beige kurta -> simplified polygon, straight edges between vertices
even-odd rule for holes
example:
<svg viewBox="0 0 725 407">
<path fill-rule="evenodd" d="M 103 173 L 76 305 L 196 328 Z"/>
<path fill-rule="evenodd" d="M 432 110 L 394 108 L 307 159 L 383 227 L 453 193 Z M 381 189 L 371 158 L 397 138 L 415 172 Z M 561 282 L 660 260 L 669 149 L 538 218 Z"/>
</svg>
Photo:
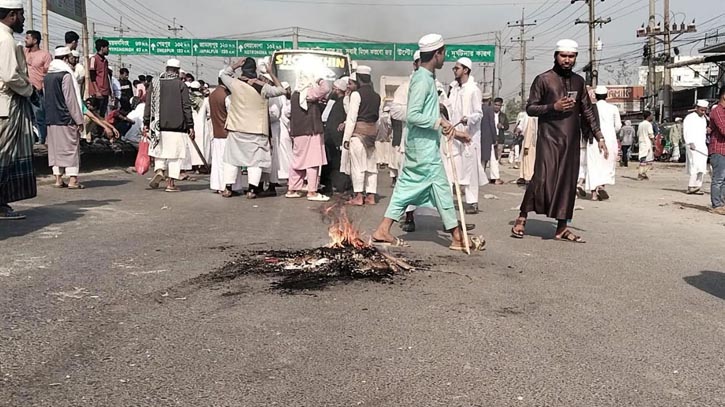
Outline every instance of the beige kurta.
<svg viewBox="0 0 725 407">
<path fill-rule="evenodd" d="M 76 79 L 70 75 L 65 75 L 62 80 L 62 85 L 63 95 L 70 115 L 72 119 L 76 124 L 72 125 L 47 125 L 48 135 L 47 141 L 48 147 L 48 158 L 50 167 L 56 166 L 61 168 L 76 167 L 80 167 L 80 132 L 78 126 L 83 123 L 83 115 L 77 100 L 73 82 Z"/>
<path fill-rule="evenodd" d="M 531 180 L 534 173 L 536 153 L 537 136 L 538 130 L 538 117 L 529 117 L 526 122 L 526 126 L 524 129 L 524 138 L 522 146 L 523 150 L 522 153 L 522 161 L 520 169 L 520 177 L 527 181 Z"/>
</svg>

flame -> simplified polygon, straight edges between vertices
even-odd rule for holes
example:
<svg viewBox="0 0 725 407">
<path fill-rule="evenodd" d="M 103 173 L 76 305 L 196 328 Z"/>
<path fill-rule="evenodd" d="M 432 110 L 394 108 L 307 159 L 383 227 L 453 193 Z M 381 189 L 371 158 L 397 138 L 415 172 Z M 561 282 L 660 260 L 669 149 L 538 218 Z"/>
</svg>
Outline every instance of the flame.
<svg viewBox="0 0 725 407">
<path fill-rule="evenodd" d="M 331 241 L 328 247 L 335 248 L 352 247 L 358 249 L 369 246 L 363 241 L 361 233 L 349 219 L 343 204 L 334 204 L 324 210 L 324 215 L 330 219 L 331 223 L 328 231 Z"/>
</svg>

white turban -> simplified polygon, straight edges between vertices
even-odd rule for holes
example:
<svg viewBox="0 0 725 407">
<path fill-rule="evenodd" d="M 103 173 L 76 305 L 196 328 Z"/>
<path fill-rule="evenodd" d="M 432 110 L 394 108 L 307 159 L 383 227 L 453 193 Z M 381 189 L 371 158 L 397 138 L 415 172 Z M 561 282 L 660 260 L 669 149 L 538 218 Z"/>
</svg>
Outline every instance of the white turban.
<svg viewBox="0 0 725 407">
<path fill-rule="evenodd" d="M 439 49 L 445 45 L 445 43 L 442 36 L 438 34 L 427 34 L 420 39 L 418 43 L 421 52 L 429 52 L 434 51 Z"/>
<path fill-rule="evenodd" d="M 465 67 L 472 69 L 472 63 L 471 59 L 466 57 L 463 57 L 457 60 L 458 63 Z"/>
<path fill-rule="evenodd" d="M 372 71 L 371 67 L 364 65 L 358 65 L 356 72 L 360 74 L 370 75 Z"/>
<path fill-rule="evenodd" d="M 342 91 L 346 91 L 348 87 L 348 79 L 347 77 L 343 77 L 341 78 L 336 80 L 333 85 L 336 88 Z"/>
<path fill-rule="evenodd" d="M 578 43 L 575 41 L 568 39 L 564 39 L 559 41 L 556 43 L 556 52 L 569 52 L 578 53 Z"/>
<path fill-rule="evenodd" d="M 62 46 L 55 49 L 54 54 L 55 57 L 60 57 L 64 56 L 71 55 L 71 51 L 69 47 L 63 46 Z"/>
</svg>

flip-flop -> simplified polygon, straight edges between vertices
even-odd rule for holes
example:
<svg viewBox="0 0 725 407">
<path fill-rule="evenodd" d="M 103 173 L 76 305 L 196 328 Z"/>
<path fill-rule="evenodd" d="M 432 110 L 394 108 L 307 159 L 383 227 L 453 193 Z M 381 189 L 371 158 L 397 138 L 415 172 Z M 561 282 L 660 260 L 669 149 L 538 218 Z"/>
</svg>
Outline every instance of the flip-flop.
<svg viewBox="0 0 725 407">
<path fill-rule="evenodd" d="M 161 182 L 163 181 L 164 177 L 163 173 L 155 173 L 150 182 L 149 183 L 149 187 L 153 189 L 158 189 Z"/>
<path fill-rule="evenodd" d="M 578 195 L 582 198 L 585 198 L 587 194 L 583 187 L 579 186 L 577 186 L 577 191 Z"/>
<path fill-rule="evenodd" d="M 415 232 L 416 228 L 415 222 L 413 221 L 409 221 L 411 222 L 404 222 L 401 224 L 401 228 L 404 232 L 408 233 Z"/>
<path fill-rule="evenodd" d="M 53 188 L 59 188 L 57 189 L 63 188 L 67 188 L 68 186 L 67 184 L 63 183 L 61 184 L 52 184 Z"/>
<path fill-rule="evenodd" d="M 180 192 L 180 189 L 177 187 L 167 187 L 165 190 L 165 192 Z"/>
<path fill-rule="evenodd" d="M 525 232 L 526 220 L 522 221 L 524 222 L 518 223 L 515 221 L 514 227 L 512 227 L 511 232 L 511 237 L 518 239 L 523 239 L 525 235 Z M 519 225 L 523 226 L 525 230 L 518 232 L 516 230 L 516 226 L 520 226 Z"/>
<path fill-rule="evenodd" d="M 407 242 L 402 239 L 395 237 L 395 241 L 391 242 L 372 238 L 372 243 L 375 245 L 385 246 L 396 247 L 410 247 L 410 246 Z"/>
<path fill-rule="evenodd" d="M 77 184 L 73 185 L 69 185 L 66 187 L 70 190 L 78 190 L 85 189 L 85 186 L 82 184 Z"/>
<path fill-rule="evenodd" d="M 469 236 L 469 251 L 481 251 L 485 250 L 486 243 L 485 239 L 481 236 Z M 458 251 L 465 252 L 466 250 L 464 245 L 456 245 L 452 244 L 448 248 L 453 251 Z"/>
<path fill-rule="evenodd" d="M 580 236 L 578 236 L 573 233 L 569 230 L 567 230 L 559 237 L 555 237 L 554 240 L 557 241 L 572 243 L 586 243 L 586 241 Z"/>
<path fill-rule="evenodd" d="M 179 179 L 179 181 L 186 181 L 193 182 L 198 180 L 194 177 L 187 175 L 184 177 Z"/>
<path fill-rule="evenodd" d="M 285 198 L 295 199 L 304 197 L 307 194 L 303 194 L 299 192 L 288 192 L 285 194 Z"/>
<path fill-rule="evenodd" d="M 599 189 L 601 190 L 597 191 L 597 195 L 601 201 L 606 200 L 610 198 L 609 194 L 603 189 Z"/>
<path fill-rule="evenodd" d="M 326 202 L 330 200 L 330 197 L 319 193 L 313 196 L 308 196 L 307 199 L 308 201 L 319 202 Z"/>
</svg>

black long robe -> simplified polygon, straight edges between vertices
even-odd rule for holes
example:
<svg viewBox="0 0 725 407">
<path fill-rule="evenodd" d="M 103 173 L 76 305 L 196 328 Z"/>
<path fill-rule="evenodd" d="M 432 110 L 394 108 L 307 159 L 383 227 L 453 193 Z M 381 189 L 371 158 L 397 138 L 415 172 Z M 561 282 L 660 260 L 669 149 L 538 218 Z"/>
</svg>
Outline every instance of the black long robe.
<svg viewBox="0 0 725 407">
<path fill-rule="evenodd" d="M 352 188 L 350 177 L 346 174 L 340 172 L 341 158 L 343 139 L 343 131 L 338 131 L 338 126 L 346 121 L 346 115 L 342 98 L 336 100 L 330 111 L 324 130 L 324 140 L 327 159 L 328 164 L 322 167 L 321 181 L 326 187 L 326 193 L 333 193 L 333 188 L 338 192 L 346 192 Z"/>
<path fill-rule="evenodd" d="M 578 75 L 556 67 L 537 76 L 532 84 L 527 106 L 527 112 L 530 116 L 539 117 L 536 159 L 533 178 L 527 188 L 521 207 L 521 212 L 542 214 L 554 219 L 565 220 L 573 218 L 580 154 L 580 144 L 583 128 L 595 133 L 599 132 L 599 125 L 595 117 L 586 87 L 584 79 Z M 576 106 L 571 112 L 557 112 L 554 108 L 554 103 L 566 95 L 571 91 L 577 91 Z"/>
</svg>

